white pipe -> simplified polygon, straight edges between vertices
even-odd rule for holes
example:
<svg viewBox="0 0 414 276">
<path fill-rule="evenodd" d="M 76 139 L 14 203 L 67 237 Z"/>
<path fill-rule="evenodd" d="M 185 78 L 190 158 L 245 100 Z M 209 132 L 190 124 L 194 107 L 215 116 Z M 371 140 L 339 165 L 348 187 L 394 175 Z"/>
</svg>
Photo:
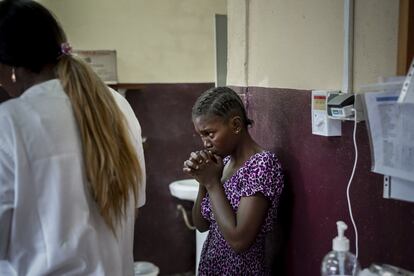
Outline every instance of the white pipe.
<svg viewBox="0 0 414 276">
<path fill-rule="evenodd" d="M 248 90 L 249 84 L 249 40 L 250 20 L 249 16 L 250 10 L 250 0 L 245 0 L 245 25 L 246 23 L 245 32 L 245 47 L 244 58 L 245 62 L 244 71 L 244 84 Z"/>
<path fill-rule="evenodd" d="M 353 31 L 354 23 L 354 0 L 344 0 L 344 53 L 343 62 L 344 60 L 343 67 L 343 76 L 342 93 L 353 93 L 353 43 L 354 29 Z"/>
<path fill-rule="evenodd" d="M 185 224 L 186 225 L 188 229 L 193 230 L 197 229 L 196 228 L 195 226 L 191 225 L 191 223 L 189 221 L 186 211 L 182 205 L 180 204 L 177 205 L 177 210 L 181 211 Z"/>
</svg>

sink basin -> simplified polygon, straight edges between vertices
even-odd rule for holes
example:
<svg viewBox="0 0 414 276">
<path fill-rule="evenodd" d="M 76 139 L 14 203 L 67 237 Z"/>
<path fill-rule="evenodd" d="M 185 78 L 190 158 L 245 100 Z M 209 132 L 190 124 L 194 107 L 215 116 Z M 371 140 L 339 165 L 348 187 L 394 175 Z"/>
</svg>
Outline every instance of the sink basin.
<svg viewBox="0 0 414 276">
<path fill-rule="evenodd" d="M 171 183 L 169 185 L 170 192 L 173 196 L 183 200 L 189 200 L 194 202 L 196 200 L 199 186 L 198 182 L 194 179 L 181 179 L 183 180 L 178 180 Z"/>
<path fill-rule="evenodd" d="M 171 183 L 169 185 L 170 192 L 173 196 L 183 200 L 189 200 L 195 202 L 198 192 L 199 187 L 199 183 L 194 179 L 181 179 L 183 180 L 178 180 Z M 195 266 L 197 269 L 199 262 L 202 248 L 205 240 L 207 239 L 208 231 L 202 233 L 196 230 L 196 264 Z M 197 270 L 195 274 L 197 276 Z"/>
</svg>

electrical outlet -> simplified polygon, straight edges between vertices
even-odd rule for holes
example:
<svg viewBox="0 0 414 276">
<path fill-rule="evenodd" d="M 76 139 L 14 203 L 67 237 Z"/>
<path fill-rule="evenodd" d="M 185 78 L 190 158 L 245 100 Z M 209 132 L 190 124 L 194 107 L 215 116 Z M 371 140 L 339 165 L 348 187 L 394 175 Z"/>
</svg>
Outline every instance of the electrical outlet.
<svg viewBox="0 0 414 276">
<path fill-rule="evenodd" d="M 312 105 L 311 111 L 312 125 L 312 134 L 324 136 L 341 136 L 341 121 L 335 120 L 329 118 L 327 112 L 327 100 L 328 94 L 336 91 L 318 90 L 313 90 L 312 93 L 312 99 L 311 97 Z"/>
</svg>

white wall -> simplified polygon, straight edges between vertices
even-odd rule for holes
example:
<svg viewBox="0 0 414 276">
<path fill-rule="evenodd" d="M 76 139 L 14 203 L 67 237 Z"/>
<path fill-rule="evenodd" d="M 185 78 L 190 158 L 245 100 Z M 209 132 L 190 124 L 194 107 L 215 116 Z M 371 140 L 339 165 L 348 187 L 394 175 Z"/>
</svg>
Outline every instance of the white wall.
<svg viewBox="0 0 414 276">
<path fill-rule="evenodd" d="M 369 82 L 375 82 L 379 76 L 395 76 L 397 72 L 398 36 L 398 25 L 399 1 L 395 0 L 391 1 L 387 0 L 365 0 L 361 1 L 356 1 L 356 5 L 355 14 L 356 18 L 355 41 L 355 53 L 354 66 L 355 64 L 354 76 L 356 84 L 365 84 Z"/>
<path fill-rule="evenodd" d="M 334 0 L 228 0 L 229 36 L 228 85 L 251 86 L 303 89 L 342 89 L 343 52 L 343 21 L 344 1 Z M 395 75 L 397 54 L 398 14 L 398 1 L 380 0 L 364 0 L 355 2 L 355 26 L 354 87 L 356 88 L 361 84 L 375 82 L 377 77 Z"/>
<path fill-rule="evenodd" d="M 227 4 L 225 0 L 115 0 L 37 0 L 52 10 L 60 21 L 68 36 L 73 48 L 87 50 L 105 49 L 116 50 L 118 58 L 118 74 L 120 82 L 129 83 L 171 83 L 214 82 L 214 14 L 226 14 Z"/>
</svg>

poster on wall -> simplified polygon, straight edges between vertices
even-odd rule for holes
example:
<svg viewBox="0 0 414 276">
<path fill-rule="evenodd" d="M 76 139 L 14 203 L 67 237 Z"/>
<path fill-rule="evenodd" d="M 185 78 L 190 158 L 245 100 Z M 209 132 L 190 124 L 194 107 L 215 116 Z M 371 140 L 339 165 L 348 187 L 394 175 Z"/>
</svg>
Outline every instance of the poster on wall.
<svg viewBox="0 0 414 276">
<path fill-rule="evenodd" d="M 414 183 L 414 147 L 413 143 L 414 139 L 414 104 L 400 104 L 397 102 L 402 87 L 397 88 L 377 89 L 363 94 L 365 105 L 366 116 L 372 152 L 372 170 L 377 173 L 391 176 L 409 181 Z"/>
<path fill-rule="evenodd" d="M 117 84 L 118 82 L 116 51 L 114 50 L 74 50 L 74 54 L 78 55 L 80 57 L 88 63 L 102 80 L 107 84 Z"/>
</svg>

